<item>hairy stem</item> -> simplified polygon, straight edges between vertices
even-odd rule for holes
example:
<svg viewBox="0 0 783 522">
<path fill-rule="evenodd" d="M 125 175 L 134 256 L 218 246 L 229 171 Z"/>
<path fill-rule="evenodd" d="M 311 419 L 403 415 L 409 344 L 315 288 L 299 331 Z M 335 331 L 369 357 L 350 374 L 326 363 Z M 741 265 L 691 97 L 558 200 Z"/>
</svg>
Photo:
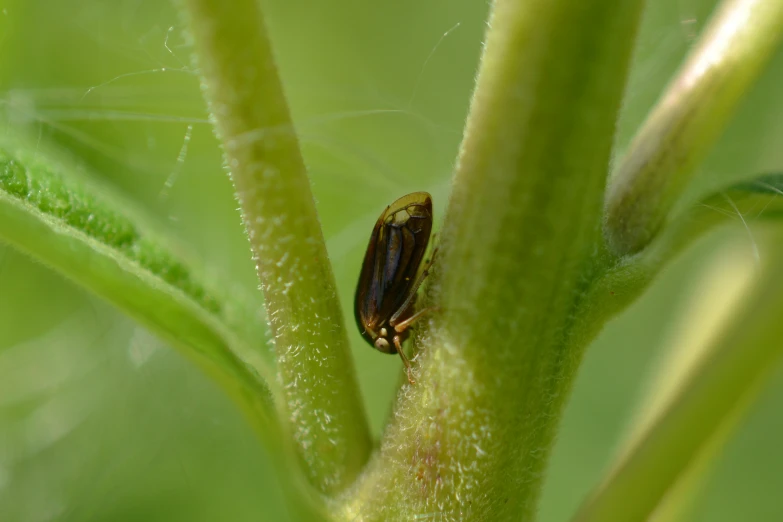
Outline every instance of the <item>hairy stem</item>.
<svg viewBox="0 0 783 522">
<path fill-rule="evenodd" d="M 441 249 L 431 284 L 433 302 L 441 308 L 426 333 L 418 356 L 417 386 L 404 388 L 378 458 L 345 506 L 347 516 L 373 520 L 439 516 L 444 520 L 480 520 L 531 519 L 535 512 L 542 473 L 564 402 L 586 338 L 568 339 L 574 312 L 594 271 L 601 241 L 600 224 L 607 163 L 642 1 L 621 2 L 550 0 L 497 0 L 495 6 L 442 235 Z"/>
<path fill-rule="evenodd" d="M 208 101 L 240 204 L 274 336 L 281 387 L 290 428 L 307 473 L 314 485 L 323 492 L 334 492 L 351 483 L 369 457 L 371 442 L 354 372 L 334 282 L 307 175 L 270 46 L 259 4 L 256 0 L 184 0 Z"/>
</svg>

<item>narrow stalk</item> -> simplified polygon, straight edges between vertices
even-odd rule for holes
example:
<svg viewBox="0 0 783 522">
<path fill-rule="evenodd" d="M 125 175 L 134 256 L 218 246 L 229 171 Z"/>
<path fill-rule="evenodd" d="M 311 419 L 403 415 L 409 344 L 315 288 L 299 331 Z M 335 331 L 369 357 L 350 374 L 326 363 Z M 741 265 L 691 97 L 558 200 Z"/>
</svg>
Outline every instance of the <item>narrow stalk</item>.
<svg viewBox="0 0 783 522">
<path fill-rule="evenodd" d="M 356 380 L 333 277 L 299 145 L 280 82 L 258 1 L 254 0 L 184 0 L 208 103 L 225 153 L 251 246 L 275 341 L 280 383 L 291 431 L 310 480 L 322 492 L 334 492 L 352 482 L 368 458 L 371 442 Z"/>
<path fill-rule="evenodd" d="M 440 308 L 427 332 L 417 362 L 417 385 L 403 388 L 392 424 L 385 435 L 380 454 L 363 481 L 345 505 L 345 516 L 368 520 L 430 518 L 445 520 L 531 520 L 535 512 L 543 470 L 575 369 L 587 338 L 570 339 L 575 311 L 594 273 L 601 242 L 601 213 L 609 153 L 642 1 L 496 0 L 442 235 L 441 248 L 431 283 L 432 300 Z"/>
<path fill-rule="evenodd" d="M 725 0 L 717 10 L 699 42 L 631 144 L 625 156 L 620 162 L 609 189 L 606 204 L 606 236 L 611 249 L 618 255 L 631 254 L 639 251 L 651 241 L 664 223 L 670 210 L 679 197 L 712 144 L 719 136 L 737 107 L 779 44 L 783 33 L 783 3 L 779 0 Z"/>
<path fill-rule="evenodd" d="M 618 455 L 618 463 L 643 439 L 700 365 L 709 358 L 713 339 L 742 307 L 753 282 L 756 267 L 754 257 L 743 240 L 730 242 L 714 254 L 688 297 L 672 334 L 662 336 L 666 352 L 664 360 L 659 363 L 641 405 L 637 408 L 637 417 L 629 427 L 629 433 Z M 690 520 L 688 515 L 720 452 L 742 416 L 741 411 L 736 415 L 728 414 L 722 425 L 703 446 L 699 454 L 669 488 L 650 518 L 650 522 L 670 522 Z M 740 404 L 736 409 L 744 411 L 746 404 Z"/>
<path fill-rule="evenodd" d="M 697 359 L 691 363 L 686 376 L 664 399 L 652 418 L 634 439 L 633 445 L 627 449 L 602 484 L 583 507 L 575 519 L 579 522 L 640 522 L 649 520 L 659 507 L 666 506 L 667 495 L 678 492 L 678 486 L 684 480 L 693 479 L 694 466 L 705 466 L 704 460 L 727 435 L 750 405 L 767 379 L 773 375 L 783 355 L 780 339 L 783 331 L 780 315 L 783 308 L 783 276 L 779 270 L 783 257 L 779 233 L 771 243 L 771 252 L 765 252 L 758 268 L 750 255 L 742 262 L 747 266 L 734 266 L 719 273 L 723 281 L 727 274 L 732 278 L 748 280 L 730 281 L 729 285 L 737 300 L 729 321 L 724 320 L 722 326 L 693 337 L 689 350 L 700 350 Z M 724 291 L 720 297 L 731 301 L 733 297 Z"/>
</svg>

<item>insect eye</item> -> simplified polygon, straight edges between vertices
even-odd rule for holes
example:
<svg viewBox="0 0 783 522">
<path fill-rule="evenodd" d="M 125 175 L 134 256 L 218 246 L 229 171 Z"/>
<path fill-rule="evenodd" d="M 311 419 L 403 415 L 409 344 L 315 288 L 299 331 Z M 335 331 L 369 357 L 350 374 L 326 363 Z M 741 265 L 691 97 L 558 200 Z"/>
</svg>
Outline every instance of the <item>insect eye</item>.
<svg viewBox="0 0 783 522">
<path fill-rule="evenodd" d="M 375 343 L 376 348 L 384 350 L 388 349 L 390 345 L 386 339 L 381 337 L 376 340 Z"/>
</svg>

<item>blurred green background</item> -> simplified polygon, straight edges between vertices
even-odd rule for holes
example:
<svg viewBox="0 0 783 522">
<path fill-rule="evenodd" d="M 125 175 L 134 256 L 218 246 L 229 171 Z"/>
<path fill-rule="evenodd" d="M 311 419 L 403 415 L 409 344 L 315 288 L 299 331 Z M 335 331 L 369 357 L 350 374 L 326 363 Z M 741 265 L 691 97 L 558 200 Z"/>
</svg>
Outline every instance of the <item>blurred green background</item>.
<svg viewBox="0 0 783 522">
<path fill-rule="evenodd" d="M 3 522 L 56 520 L 91 521 L 250 521 L 287 519 L 280 492 L 265 454 L 231 403 L 193 366 L 116 311 L 26 257 L 0 245 L 0 518 Z M 3 133 L 31 132 L 66 149 L 117 190 L 159 219 L 175 238 L 190 246 L 214 276 L 256 287 L 249 251 L 199 90 L 181 20 L 170 3 L 157 0 L 6 0 L 0 11 L 0 119 Z M 303 147 L 345 310 L 350 310 L 355 281 L 370 227 L 385 204 L 408 191 L 430 190 L 439 214 L 444 206 L 486 26 L 488 3 L 463 0 L 403 0 L 396 2 L 265 0 L 267 20 Z M 753 241 L 736 218 L 726 232 L 703 241 L 669 269 L 643 299 L 610 325 L 588 352 L 564 420 L 541 503 L 541 521 L 566 521 L 609 461 L 645 388 L 646 380 L 704 262 L 726 235 L 739 234 L 749 250 Z M 783 377 L 770 386 L 725 451 L 698 504 L 695 521 L 783 520 L 783 451 L 777 441 L 783 440 Z M 783 168 L 783 98 L 783 53 L 779 53 L 691 187 L 691 198 L 730 179 Z M 617 137 L 621 151 L 702 27 L 715 3 L 709 0 L 657 0 L 647 10 Z M 362 342 L 345 313 L 373 432 L 380 434 L 400 375 L 400 361 L 373 351 Z"/>
</svg>

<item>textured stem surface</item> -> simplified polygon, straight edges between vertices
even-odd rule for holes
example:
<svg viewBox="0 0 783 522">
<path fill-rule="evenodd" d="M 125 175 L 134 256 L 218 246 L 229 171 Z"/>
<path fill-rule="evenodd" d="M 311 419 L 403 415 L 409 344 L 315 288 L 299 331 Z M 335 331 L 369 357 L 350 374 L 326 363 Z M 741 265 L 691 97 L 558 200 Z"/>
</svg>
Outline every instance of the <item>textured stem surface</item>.
<svg viewBox="0 0 783 522">
<path fill-rule="evenodd" d="M 606 172 L 615 125 L 642 1 L 497 0 L 494 5 L 486 45 L 442 235 L 441 252 L 435 264 L 430 296 L 439 309 L 422 341 L 415 386 L 405 386 L 378 457 L 346 506 L 346 516 L 374 520 L 436 518 L 443 520 L 527 520 L 533 517 L 544 467 L 575 368 L 587 338 L 570 339 L 575 311 L 593 275 L 601 241 L 600 224 Z"/>
<path fill-rule="evenodd" d="M 302 156 L 280 81 L 257 0 L 184 0 L 208 100 L 247 229 L 275 341 L 280 381 L 290 428 L 310 480 L 323 492 L 337 491 L 354 479 L 370 455 L 371 442 L 354 372 L 335 285 Z"/>
</svg>

